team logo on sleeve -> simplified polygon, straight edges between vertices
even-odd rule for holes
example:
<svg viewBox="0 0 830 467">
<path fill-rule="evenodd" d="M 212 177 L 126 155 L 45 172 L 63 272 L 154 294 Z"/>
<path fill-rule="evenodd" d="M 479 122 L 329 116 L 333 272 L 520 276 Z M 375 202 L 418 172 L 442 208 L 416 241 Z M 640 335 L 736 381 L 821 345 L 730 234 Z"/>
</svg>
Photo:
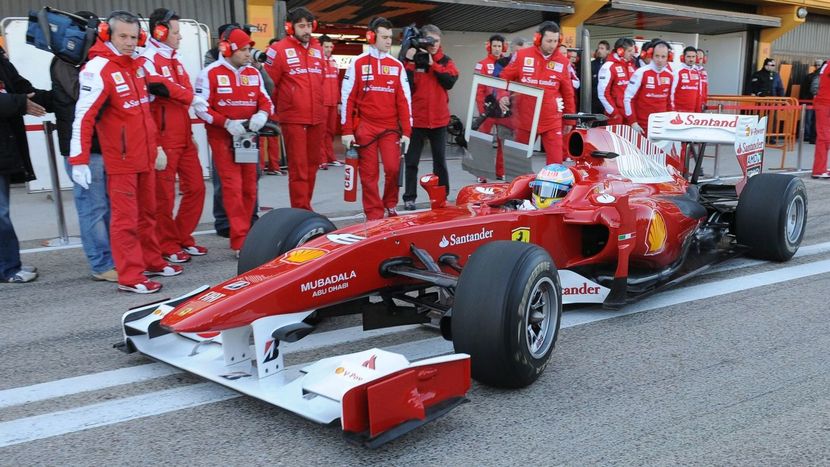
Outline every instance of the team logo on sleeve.
<svg viewBox="0 0 830 467">
<path fill-rule="evenodd" d="M 112 77 L 114 82 L 118 85 L 126 83 L 121 72 L 116 72 L 111 74 L 111 78 Z"/>
<path fill-rule="evenodd" d="M 288 48 L 285 52 L 286 52 L 286 56 L 290 58 L 295 57 L 297 56 L 296 51 L 296 50 L 292 48 Z"/>
<path fill-rule="evenodd" d="M 226 75 L 218 75 L 217 77 L 217 81 L 219 86 L 230 86 L 230 80 L 228 76 Z"/>
</svg>

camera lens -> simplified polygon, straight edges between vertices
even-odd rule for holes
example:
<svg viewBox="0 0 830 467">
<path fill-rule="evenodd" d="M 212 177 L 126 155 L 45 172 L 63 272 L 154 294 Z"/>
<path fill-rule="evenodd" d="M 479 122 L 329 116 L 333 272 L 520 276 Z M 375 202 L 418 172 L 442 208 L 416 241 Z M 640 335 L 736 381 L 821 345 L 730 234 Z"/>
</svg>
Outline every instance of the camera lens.
<svg viewBox="0 0 830 467">
<path fill-rule="evenodd" d="M 242 143 L 243 148 L 248 149 L 250 149 L 252 145 L 251 141 L 246 139 Z"/>
</svg>

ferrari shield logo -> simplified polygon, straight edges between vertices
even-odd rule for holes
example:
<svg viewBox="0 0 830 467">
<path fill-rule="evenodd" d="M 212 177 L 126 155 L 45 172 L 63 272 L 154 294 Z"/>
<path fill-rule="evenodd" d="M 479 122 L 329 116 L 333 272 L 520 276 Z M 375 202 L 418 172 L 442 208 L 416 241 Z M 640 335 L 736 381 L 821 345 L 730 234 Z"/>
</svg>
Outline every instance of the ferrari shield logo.
<svg viewBox="0 0 830 467">
<path fill-rule="evenodd" d="M 520 228 L 513 229 L 511 233 L 511 240 L 521 242 L 530 243 L 530 227 L 518 227 Z"/>
<path fill-rule="evenodd" d="M 667 227 L 663 216 L 658 211 L 654 211 L 648 226 L 646 241 L 647 250 L 646 255 L 653 255 L 661 253 L 665 248 L 667 237 Z"/>
<path fill-rule="evenodd" d="M 300 264 L 317 259 L 328 253 L 328 251 L 318 248 L 298 248 L 285 253 L 280 260 L 283 262 L 291 264 Z"/>
</svg>

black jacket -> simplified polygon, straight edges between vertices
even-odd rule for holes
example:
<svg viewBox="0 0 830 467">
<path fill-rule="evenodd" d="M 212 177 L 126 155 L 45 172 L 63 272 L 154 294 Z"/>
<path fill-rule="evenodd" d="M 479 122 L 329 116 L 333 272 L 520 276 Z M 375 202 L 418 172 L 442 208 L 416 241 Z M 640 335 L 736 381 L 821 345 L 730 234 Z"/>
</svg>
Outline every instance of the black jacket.
<svg viewBox="0 0 830 467">
<path fill-rule="evenodd" d="M 50 66 L 50 74 L 52 82 L 52 91 L 58 136 L 60 153 L 65 157 L 69 156 L 73 122 L 75 117 L 75 107 L 79 94 L 79 74 L 80 68 L 54 57 Z M 96 134 L 94 133 L 90 152 L 100 154 L 101 150 Z"/>
<path fill-rule="evenodd" d="M 27 94 L 34 92 L 32 100 L 51 110 L 51 95 L 46 91 L 36 90 L 28 80 L 22 78 L 10 61 L 0 56 L 0 104 L 0 174 L 10 176 L 12 183 L 21 183 L 36 179 L 30 159 L 23 117 L 26 113 L 27 101 Z"/>
<path fill-rule="evenodd" d="M 591 71 L 592 101 L 591 111 L 595 114 L 604 114 L 604 108 L 598 97 L 598 74 L 604 62 L 604 60 L 596 58 L 591 61 Z"/>
<path fill-rule="evenodd" d="M 784 95 L 784 90 L 780 75 L 776 72 L 771 72 L 763 69 L 754 72 L 751 78 L 749 89 L 749 93 L 756 96 L 767 97 L 775 97 Z"/>
</svg>

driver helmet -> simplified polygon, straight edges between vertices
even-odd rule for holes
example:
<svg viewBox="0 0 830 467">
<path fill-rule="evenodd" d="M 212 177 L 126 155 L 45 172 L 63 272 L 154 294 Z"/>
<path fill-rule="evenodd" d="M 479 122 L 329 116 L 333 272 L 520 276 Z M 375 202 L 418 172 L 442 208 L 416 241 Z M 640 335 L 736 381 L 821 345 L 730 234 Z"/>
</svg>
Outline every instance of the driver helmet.
<svg viewBox="0 0 830 467">
<path fill-rule="evenodd" d="M 537 209 L 547 208 L 563 199 L 571 189 L 575 181 L 574 175 L 569 168 L 561 164 L 554 163 L 548 165 L 541 169 L 534 180 L 530 184 L 532 191 L 532 202 Z"/>
</svg>

